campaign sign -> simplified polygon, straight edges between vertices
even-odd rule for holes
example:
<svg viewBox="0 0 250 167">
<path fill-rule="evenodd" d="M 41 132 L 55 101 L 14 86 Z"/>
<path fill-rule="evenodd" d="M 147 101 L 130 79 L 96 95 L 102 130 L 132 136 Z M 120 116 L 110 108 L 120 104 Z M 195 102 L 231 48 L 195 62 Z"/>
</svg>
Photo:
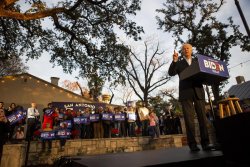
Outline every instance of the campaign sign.
<svg viewBox="0 0 250 167">
<path fill-rule="evenodd" d="M 7 118 L 10 123 L 10 125 L 12 125 L 21 120 L 24 118 L 23 112 L 21 111 L 16 111 L 16 112 L 8 116 Z"/>
<path fill-rule="evenodd" d="M 65 139 L 70 138 L 71 132 L 69 129 L 61 129 L 56 132 L 56 137 L 61 139 Z"/>
<path fill-rule="evenodd" d="M 67 120 L 60 122 L 60 127 L 65 127 L 62 125 L 66 124 L 66 128 L 72 128 L 72 124 L 71 120 Z"/>
<path fill-rule="evenodd" d="M 134 113 L 128 113 L 128 120 L 135 121 L 136 119 L 136 114 Z"/>
<path fill-rule="evenodd" d="M 102 116 L 102 120 L 112 120 L 113 118 L 113 114 L 109 113 L 103 113 Z"/>
<path fill-rule="evenodd" d="M 41 132 L 41 137 L 40 135 L 41 139 L 47 140 L 51 139 L 55 139 L 55 132 L 53 131 L 43 131 L 45 132 Z"/>
<path fill-rule="evenodd" d="M 90 122 L 98 122 L 100 118 L 100 115 L 98 114 L 90 114 Z"/>
<path fill-rule="evenodd" d="M 28 116 L 27 115 L 27 110 L 23 110 L 22 112 L 24 117 Z"/>
<path fill-rule="evenodd" d="M 49 108 L 45 110 L 44 113 L 45 115 L 50 116 L 53 114 L 54 110 L 50 108 Z"/>
<path fill-rule="evenodd" d="M 115 114 L 114 116 L 114 120 L 117 121 L 124 121 L 125 119 L 125 114 Z"/>
<path fill-rule="evenodd" d="M 73 119 L 74 123 L 75 124 L 88 124 L 89 122 L 89 117 L 76 117 Z"/>
<path fill-rule="evenodd" d="M 201 71 L 204 72 L 211 74 L 218 75 L 224 77 L 229 78 L 229 75 L 226 63 L 222 61 L 211 58 L 206 56 L 200 55 L 198 55 L 198 60 L 200 68 Z"/>
<path fill-rule="evenodd" d="M 184 69 L 179 75 L 180 80 L 188 80 L 194 83 L 198 83 L 210 85 L 217 84 L 229 78 L 229 75 L 227 67 L 225 62 L 219 60 L 213 59 L 213 58 L 197 54 L 197 60 L 196 58 L 192 59 L 192 61 L 191 65 Z"/>
</svg>

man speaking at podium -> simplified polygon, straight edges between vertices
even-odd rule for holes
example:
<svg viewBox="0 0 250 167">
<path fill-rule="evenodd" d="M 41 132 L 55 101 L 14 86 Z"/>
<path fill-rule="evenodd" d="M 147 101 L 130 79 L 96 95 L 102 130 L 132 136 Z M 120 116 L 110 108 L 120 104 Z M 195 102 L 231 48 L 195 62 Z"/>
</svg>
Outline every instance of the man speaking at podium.
<svg viewBox="0 0 250 167">
<path fill-rule="evenodd" d="M 212 148 L 209 144 L 209 139 L 208 132 L 206 124 L 205 105 L 205 94 L 202 83 L 198 83 L 192 80 L 179 80 L 179 100 L 181 103 L 185 122 L 187 137 L 188 144 L 192 153 L 200 150 L 195 139 L 195 132 L 194 115 L 196 111 L 199 124 L 202 149 L 206 151 L 212 150 Z M 168 72 L 170 76 L 175 76 L 177 73 L 178 75 L 195 61 L 198 61 L 192 57 L 192 45 L 186 43 L 182 47 L 183 58 L 179 59 L 178 53 L 174 50 L 173 59 Z"/>
</svg>

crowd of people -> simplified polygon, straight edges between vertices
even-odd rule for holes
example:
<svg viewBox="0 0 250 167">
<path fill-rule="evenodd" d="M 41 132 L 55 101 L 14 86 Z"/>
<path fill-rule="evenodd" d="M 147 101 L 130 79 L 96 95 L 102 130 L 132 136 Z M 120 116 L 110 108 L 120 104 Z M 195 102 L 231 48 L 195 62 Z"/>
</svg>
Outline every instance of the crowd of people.
<svg viewBox="0 0 250 167">
<path fill-rule="evenodd" d="M 51 141 L 54 139 L 59 139 L 61 148 L 63 151 L 66 139 L 82 139 L 101 138 L 122 137 L 151 136 L 153 140 L 157 138 L 161 135 L 168 134 L 175 134 L 182 133 L 180 119 L 171 112 L 164 112 L 157 116 L 153 109 L 149 109 L 149 112 L 143 120 L 140 119 L 140 115 L 138 112 L 138 108 L 130 106 L 124 107 L 119 106 L 115 107 L 106 106 L 104 107 L 100 106 L 95 108 L 87 107 L 83 107 L 82 110 L 74 111 L 70 109 L 59 108 L 49 103 L 48 106 L 39 112 L 36 106 L 36 103 L 31 103 L 31 106 L 25 111 L 22 107 L 12 103 L 8 109 L 5 109 L 3 102 L 0 102 L 0 108 L 2 112 L 0 119 L 1 123 L 1 129 L 2 143 L 5 141 L 28 140 L 42 140 L 42 151 L 45 151 L 45 146 L 48 142 L 48 152 L 51 148 Z"/>
</svg>

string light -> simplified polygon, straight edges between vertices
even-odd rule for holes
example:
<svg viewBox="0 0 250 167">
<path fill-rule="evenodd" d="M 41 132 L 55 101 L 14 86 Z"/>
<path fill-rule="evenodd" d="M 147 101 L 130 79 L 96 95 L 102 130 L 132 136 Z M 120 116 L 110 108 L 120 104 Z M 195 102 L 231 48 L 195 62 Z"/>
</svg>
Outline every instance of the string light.
<svg viewBox="0 0 250 167">
<path fill-rule="evenodd" d="M 28 80 L 27 79 L 27 78 L 31 80 L 32 78 L 30 75 L 29 77 L 23 76 L 15 77 L 13 76 L 7 76 L 7 79 L 9 79 L 14 81 L 18 79 L 19 79 L 19 77 L 22 79 Z M 67 93 L 67 95 L 69 98 L 80 99 L 76 96 L 72 95 L 69 93 Z M 1 83 L 5 83 L 7 81 L 4 80 L 0 80 Z M 59 90 L 60 94 L 61 93 L 65 92 L 63 90 Z M 36 81 L 37 83 L 41 83 L 41 81 L 39 80 Z M 53 86 L 52 89 L 54 90 L 57 88 Z M 47 88 L 48 84 L 47 83 L 44 84 Z M 110 96 L 108 95 L 107 95 L 105 96 Z"/>
<path fill-rule="evenodd" d="M 248 61 L 242 62 L 234 66 L 228 68 L 228 70 L 232 70 L 231 69 L 236 67 L 239 66 L 243 67 L 243 63 L 244 64 L 250 61 L 250 60 L 246 60 Z"/>
</svg>

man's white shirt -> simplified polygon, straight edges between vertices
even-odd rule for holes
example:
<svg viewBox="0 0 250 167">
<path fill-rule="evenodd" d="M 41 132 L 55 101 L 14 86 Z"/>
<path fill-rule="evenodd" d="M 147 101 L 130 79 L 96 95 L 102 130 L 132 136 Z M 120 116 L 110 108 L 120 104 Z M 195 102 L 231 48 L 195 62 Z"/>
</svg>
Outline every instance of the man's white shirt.
<svg viewBox="0 0 250 167">
<path fill-rule="evenodd" d="M 39 114 L 38 109 L 32 108 L 28 108 L 27 113 L 27 118 L 35 118 L 35 116 L 39 116 Z"/>
</svg>

